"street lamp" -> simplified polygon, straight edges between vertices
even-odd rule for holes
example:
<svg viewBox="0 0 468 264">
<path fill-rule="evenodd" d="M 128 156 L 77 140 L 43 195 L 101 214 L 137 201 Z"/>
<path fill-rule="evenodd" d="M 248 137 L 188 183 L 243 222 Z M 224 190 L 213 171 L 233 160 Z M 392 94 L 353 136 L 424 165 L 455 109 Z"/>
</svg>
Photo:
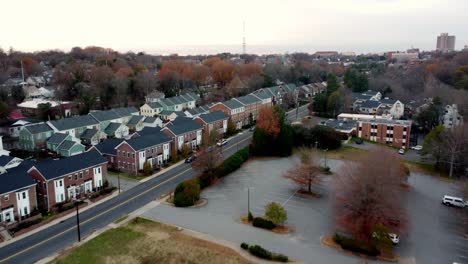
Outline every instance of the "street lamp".
<svg viewBox="0 0 468 264">
<path fill-rule="evenodd" d="M 118 192 L 120 195 L 121 190 L 120 185 L 120 169 L 117 170 L 118 176 Z"/>
<path fill-rule="evenodd" d="M 248 215 L 250 212 L 250 189 L 253 189 L 253 187 L 247 187 L 248 195 Z"/>
<path fill-rule="evenodd" d="M 325 149 L 324 152 L 324 158 L 325 168 L 327 168 L 327 158 L 326 154 L 328 150 L 329 149 Z"/>
<path fill-rule="evenodd" d="M 74 201 L 76 209 L 76 220 L 77 228 L 78 242 L 82 241 L 81 240 L 80 226 L 79 211 L 79 204 L 80 200 L 74 198 Z"/>
</svg>

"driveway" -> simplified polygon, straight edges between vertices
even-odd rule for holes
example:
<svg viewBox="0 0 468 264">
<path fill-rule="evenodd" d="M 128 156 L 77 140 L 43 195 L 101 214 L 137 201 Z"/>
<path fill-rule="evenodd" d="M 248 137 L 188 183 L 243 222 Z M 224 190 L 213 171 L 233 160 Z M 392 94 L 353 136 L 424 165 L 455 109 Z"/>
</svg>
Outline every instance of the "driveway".
<svg viewBox="0 0 468 264">
<path fill-rule="evenodd" d="M 323 187 L 316 190 L 324 195 L 319 199 L 307 199 L 294 194 L 296 186 L 282 177 L 283 173 L 294 165 L 295 158 L 282 158 L 280 159 L 263 159 L 250 161 L 237 171 L 226 177 L 218 184 L 209 188 L 202 193 L 202 197 L 209 199 L 205 207 L 196 209 L 186 208 L 182 209 L 164 205 L 159 206 L 147 212 L 145 216 L 155 220 L 173 224 L 238 243 L 244 242 L 261 245 L 270 250 L 279 252 L 305 263 L 359 263 L 360 259 L 320 245 L 320 236 L 332 233 L 332 224 L 333 212 L 332 208 L 333 196 L 331 189 L 333 176 L 327 176 Z M 463 247 L 463 238 L 456 232 L 456 224 L 449 221 L 458 215 L 455 208 L 447 208 L 440 205 L 440 199 L 444 193 L 454 193 L 453 185 L 430 176 L 419 174 L 412 174 L 409 181 L 412 187 L 408 192 L 408 217 L 411 223 L 408 234 L 401 237 L 401 244 L 396 248 L 403 258 L 418 263 L 450 263 L 455 260 L 459 261 L 468 256 Z M 293 226 L 297 229 L 288 235 L 279 235 L 240 223 L 240 217 L 247 214 L 247 191 L 250 186 L 250 209 L 255 216 L 263 216 L 265 205 L 273 201 L 283 204 L 288 213 L 287 225 Z M 334 170 L 340 165 L 341 161 L 329 160 L 330 167 Z"/>
</svg>

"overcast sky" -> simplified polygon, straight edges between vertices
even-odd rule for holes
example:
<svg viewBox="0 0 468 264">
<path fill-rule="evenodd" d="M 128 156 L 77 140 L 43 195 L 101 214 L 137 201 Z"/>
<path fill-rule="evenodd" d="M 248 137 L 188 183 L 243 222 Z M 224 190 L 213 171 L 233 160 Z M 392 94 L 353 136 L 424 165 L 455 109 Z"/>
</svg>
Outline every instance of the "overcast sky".
<svg viewBox="0 0 468 264">
<path fill-rule="evenodd" d="M 30 51 L 52 49 L 68 50 L 72 47 L 93 45 L 107 47 L 121 51 L 143 51 L 154 53 L 200 54 L 226 51 L 231 52 L 242 52 L 242 22 L 246 23 L 247 52 L 254 53 L 313 52 L 321 50 L 354 51 L 358 53 L 404 50 L 412 46 L 427 50 L 435 50 L 437 35 L 444 31 L 456 36 L 456 50 L 468 44 L 468 0 L 233 0 L 229 1 L 219 0 L 146 0 L 79 0 L 9 0 L 0 3 L 2 11 L 0 17 L 0 47 L 6 50 L 10 47 Z"/>
</svg>

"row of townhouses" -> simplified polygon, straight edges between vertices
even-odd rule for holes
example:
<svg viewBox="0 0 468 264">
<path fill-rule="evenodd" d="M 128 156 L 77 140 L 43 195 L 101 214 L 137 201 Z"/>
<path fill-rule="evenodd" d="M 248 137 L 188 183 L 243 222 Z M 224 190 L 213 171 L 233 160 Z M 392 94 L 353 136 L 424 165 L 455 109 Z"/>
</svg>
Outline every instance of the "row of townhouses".
<svg viewBox="0 0 468 264">
<path fill-rule="evenodd" d="M 382 94 L 379 92 L 369 90 L 369 91 L 361 93 L 353 93 L 354 102 L 351 110 L 359 113 L 375 115 L 390 115 L 394 119 L 400 119 L 404 114 L 404 104 L 400 101 L 387 98 L 382 98 Z"/>
</svg>

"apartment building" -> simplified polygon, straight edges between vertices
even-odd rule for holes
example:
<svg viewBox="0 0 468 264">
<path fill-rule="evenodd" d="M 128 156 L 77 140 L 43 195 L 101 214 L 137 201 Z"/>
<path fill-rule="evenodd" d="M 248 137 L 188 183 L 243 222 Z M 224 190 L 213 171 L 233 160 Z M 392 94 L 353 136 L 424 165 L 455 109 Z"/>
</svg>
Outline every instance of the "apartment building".
<svg viewBox="0 0 468 264">
<path fill-rule="evenodd" d="M 386 144 L 398 148 L 409 149 L 410 145 L 411 121 L 403 120 L 372 119 L 357 119 L 356 124 L 357 137 L 376 142 L 382 144 Z"/>
</svg>

